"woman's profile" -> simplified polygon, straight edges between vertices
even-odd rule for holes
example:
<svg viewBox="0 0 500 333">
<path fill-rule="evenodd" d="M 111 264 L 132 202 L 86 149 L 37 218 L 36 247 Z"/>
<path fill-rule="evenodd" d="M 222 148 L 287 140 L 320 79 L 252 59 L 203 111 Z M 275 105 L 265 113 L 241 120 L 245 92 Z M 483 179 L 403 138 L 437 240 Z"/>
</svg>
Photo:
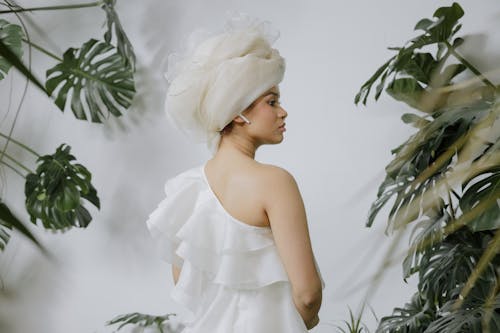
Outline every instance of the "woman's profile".
<svg viewBox="0 0 500 333">
<path fill-rule="evenodd" d="M 206 143 L 213 154 L 212 158 L 200 165 L 182 172 L 167 180 L 165 187 L 166 196 L 149 216 L 147 225 L 161 250 L 164 259 L 171 264 L 174 283 L 171 297 L 189 310 L 192 315 L 181 333 L 293 333 L 306 332 L 318 324 L 324 283 L 312 250 L 304 205 L 295 178 L 283 168 L 255 161 L 257 147 L 267 144 L 277 144 L 283 141 L 287 111 L 281 106 L 279 84 L 284 76 L 285 60 L 271 45 L 277 37 L 268 23 L 241 16 L 232 18 L 225 31 L 193 45 L 193 49 L 169 68 L 168 78 L 170 82 L 166 99 L 166 111 L 169 119 L 190 137 Z"/>
</svg>

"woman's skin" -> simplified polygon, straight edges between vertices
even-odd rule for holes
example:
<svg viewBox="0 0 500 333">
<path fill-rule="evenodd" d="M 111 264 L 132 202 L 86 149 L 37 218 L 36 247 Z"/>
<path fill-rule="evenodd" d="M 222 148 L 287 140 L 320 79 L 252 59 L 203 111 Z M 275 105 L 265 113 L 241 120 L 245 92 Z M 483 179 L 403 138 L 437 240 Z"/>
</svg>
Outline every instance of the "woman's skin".
<svg viewBox="0 0 500 333">
<path fill-rule="evenodd" d="M 252 124 L 247 124 L 240 116 L 236 116 L 233 120 L 223 131 L 217 153 L 206 164 L 205 173 L 212 189 L 227 212 L 238 220 L 253 226 L 271 226 L 277 249 L 292 286 L 292 294 L 295 305 L 309 330 L 319 323 L 318 313 L 322 302 L 321 280 L 314 264 L 314 255 L 312 250 L 304 204 L 295 179 L 289 172 L 280 167 L 255 161 L 255 153 L 258 147 L 265 144 L 277 144 L 283 141 L 284 131 L 278 127 L 283 125 L 288 114 L 279 104 L 279 86 L 274 86 L 258 98 L 242 113 Z M 177 283 L 180 269 L 172 265 L 174 283 Z"/>
</svg>

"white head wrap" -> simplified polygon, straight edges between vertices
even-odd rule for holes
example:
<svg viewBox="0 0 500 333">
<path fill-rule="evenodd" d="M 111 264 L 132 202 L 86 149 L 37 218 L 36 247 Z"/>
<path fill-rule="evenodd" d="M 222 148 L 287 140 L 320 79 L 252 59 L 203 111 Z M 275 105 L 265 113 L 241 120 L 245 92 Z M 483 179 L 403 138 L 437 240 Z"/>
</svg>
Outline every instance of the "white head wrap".
<svg viewBox="0 0 500 333">
<path fill-rule="evenodd" d="M 165 108 L 168 118 L 184 133 L 195 142 L 206 142 L 209 149 L 213 154 L 217 150 L 220 139 L 220 131 L 262 94 L 283 80 L 285 68 L 285 60 L 271 45 L 279 36 L 279 32 L 271 29 L 269 22 L 251 18 L 243 14 L 238 14 L 227 21 L 224 32 L 207 38 L 207 33 L 199 30 L 192 33 L 188 41 L 187 51 L 182 55 L 175 53 L 168 56 L 168 69 L 164 76 L 170 84 L 166 93 Z M 200 44 L 197 40 L 203 39 Z"/>
</svg>

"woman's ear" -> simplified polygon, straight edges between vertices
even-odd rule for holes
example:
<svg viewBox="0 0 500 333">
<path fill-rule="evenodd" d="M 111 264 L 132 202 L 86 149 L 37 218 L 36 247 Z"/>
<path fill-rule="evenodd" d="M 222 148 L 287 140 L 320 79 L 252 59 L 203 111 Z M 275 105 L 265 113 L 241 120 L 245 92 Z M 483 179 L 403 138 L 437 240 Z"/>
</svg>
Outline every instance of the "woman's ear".
<svg viewBox="0 0 500 333">
<path fill-rule="evenodd" d="M 242 114 L 240 114 L 239 117 L 243 119 L 246 123 L 251 124 L 251 121 L 246 117 Z"/>
<path fill-rule="evenodd" d="M 237 115 L 237 116 L 233 118 L 233 122 L 240 124 L 245 122 L 243 118 L 241 117 L 239 116 L 241 115 Z"/>
<path fill-rule="evenodd" d="M 242 113 L 252 109 L 254 106 L 256 101 L 254 101 L 244 110 L 238 115 L 232 119 L 237 123 L 241 123 L 245 122 L 246 123 L 250 123 L 250 122 L 247 117 L 245 117 Z"/>
</svg>

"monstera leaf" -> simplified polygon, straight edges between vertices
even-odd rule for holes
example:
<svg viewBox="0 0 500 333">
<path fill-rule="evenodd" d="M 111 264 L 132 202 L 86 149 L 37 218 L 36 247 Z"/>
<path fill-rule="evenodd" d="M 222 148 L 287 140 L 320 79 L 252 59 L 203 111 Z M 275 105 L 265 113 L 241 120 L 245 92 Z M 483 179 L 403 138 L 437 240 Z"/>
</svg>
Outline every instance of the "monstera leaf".
<svg viewBox="0 0 500 333">
<path fill-rule="evenodd" d="M 396 99 L 404 102 L 422 111 L 429 112 L 424 106 L 417 103 L 424 89 L 419 83 L 429 86 L 441 86 L 446 85 L 466 67 L 460 64 L 453 64 L 440 71 L 450 53 L 443 54 L 444 49 L 453 49 L 457 47 L 463 42 L 462 38 L 453 38 L 460 28 L 458 21 L 464 13 L 459 4 L 453 2 L 452 6 L 438 8 L 433 15 L 437 20 L 423 19 L 418 22 L 414 29 L 424 31 L 424 33 L 408 41 L 406 47 L 392 47 L 388 48 L 399 52 L 392 57 L 383 65 L 364 83 L 355 97 L 355 105 L 361 101 L 365 105 L 373 84 L 379 79 L 374 100 L 378 99 L 385 86 L 386 78 L 393 73 L 393 78 L 386 88 L 387 92 Z M 438 48 L 435 58 L 431 53 L 416 52 L 416 50 L 431 44 L 437 44 Z M 397 75 L 404 75 L 405 77 L 397 79 Z"/>
<path fill-rule="evenodd" d="M 118 51 L 124 58 L 128 67 L 129 65 L 135 71 L 135 64 L 136 60 L 133 48 L 125 32 L 121 25 L 118 15 L 114 9 L 114 5 L 116 4 L 116 0 L 104 0 L 101 7 L 105 10 L 107 18 L 107 30 L 104 36 L 105 42 L 111 43 L 112 36 L 114 31 L 117 41 L 117 47 Z"/>
<path fill-rule="evenodd" d="M 491 295 L 491 281 L 484 281 L 480 279 L 460 309 L 454 310 L 455 301 L 451 300 L 445 304 L 439 312 L 442 317 L 431 323 L 424 333 L 459 333 L 463 332 L 472 333 L 491 333 L 500 332 L 500 294 L 496 294 Z M 490 303 L 485 305 L 485 300 L 491 297 L 493 296 Z"/>
<path fill-rule="evenodd" d="M 105 117 L 105 113 L 109 112 L 116 116 L 122 115 L 120 109 L 127 109 L 130 105 L 135 92 L 133 77 L 133 71 L 116 48 L 106 42 L 99 42 L 94 39 L 89 39 L 80 49 L 70 48 L 64 53 L 63 61 L 47 71 L 46 89 L 52 95 L 58 87 L 55 103 L 63 112 L 66 104 L 70 105 L 75 116 L 79 119 L 87 120 L 86 109 L 90 114 L 92 122 L 102 122 L 101 117 Z M 71 101 L 68 103 L 68 92 L 72 91 Z"/>
<path fill-rule="evenodd" d="M 19 59 L 22 57 L 23 51 L 21 43 L 24 35 L 20 26 L 18 25 L 12 24 L 7 21 L 3 19 L 0 19 L 0 41 L 2 41 L 3 45 L 7 48 Z M 4 78 L 12 66 L 12 64 L 5 55 L 1 51 L 0 56 L 0 81 Z"/>
<path fill-rule="evenodd" d="M 380 323 L 375 333 L 399 332 L 404 333 L 422 332 L 434 319 L 433 309 L 429 305 L 421 296 L 419 293 L 415 293 L 412 297 L 410 303 L 405 304 L 405 308 L 395 308 L 392 315 L 381 318 Z"/>
<path fill-rule="evenodd" d="M 25 187 L 26 207 L 30 215 L 31 222 L 36 223 L 37 219 L 41 220 L 46 229 L 65 229 L 73 226 L 78 227 L 86 227 L 90 222 L 92 218 L 87 209 L 82 206 L 81 197 L 87 200 L 100 209 L 100 202 L 95 189 L 90 182 L 92 177 L 90 173 L 82 164 L 74 164 L 70 162 L 76 158 L 69 153 L 70 147 L 62 144 L 57 149 L 55 154 L 42 156 L 36 161 L 41 163 L 36 170 L 36 174 L 27 174 Z"/>
<path fill-rule="evenodd" d="M 469 211 L 474 207 L 481 202 L 489 201 L 490 203 L 486 209 L 475 217 L 471 222 L 467 224 L 470 229 L 474 231 L 487 230 L 495 230 L 500 228 L 500 206 L 498 202 L 500 197 L 500 166 L 496 166 L 480 174 L 475 178 L 480 178 L 480 180 L 476 182 L 467 189 L 459 201 L 460 208 L 464 211 Z M 470 181 L 463 184 L 464 189 Z"/>
</svg>

